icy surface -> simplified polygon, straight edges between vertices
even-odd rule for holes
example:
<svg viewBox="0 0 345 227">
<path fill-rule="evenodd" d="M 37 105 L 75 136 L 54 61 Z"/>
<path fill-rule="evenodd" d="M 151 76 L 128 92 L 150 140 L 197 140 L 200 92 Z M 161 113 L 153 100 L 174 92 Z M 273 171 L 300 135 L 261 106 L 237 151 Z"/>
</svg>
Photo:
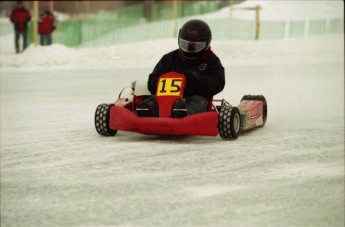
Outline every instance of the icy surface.
<svg viewBox="0 0 345 227">
<path fill-rule="evenodd" d="M 268 118 L 266 126 L 241 135 L 237 140 L 225 141 L 218 137 L 180 137 L 150 136 L 124 132 L 120 132 L 114 137 L 108 138 L 99 136 L 94 127 L 94 112 L 98 104 L 113 102 L 121 90 L 135 80 L 146 78 L 162 54 L 176 48 L 176 40 L 170 39 L 115 46 L 109 56 L 109 48 L 91 49 L 72 49 L 56 44 L 49 47 L 30 48 L 21 55 L 13 55 L 12 36 L 1 37 L 0 75 L 1 211 L 1 226 L 344 226 L 344 36 L 340 35 L 278 41 L 240 42 L 213 42 L 212 47 L 226 68 L 226 87 L 216 98 L 225 98 L 234 105 L 238 104 L 242 96 L 248 94 L 263 94 L 268 100 Z"/>
</svg>

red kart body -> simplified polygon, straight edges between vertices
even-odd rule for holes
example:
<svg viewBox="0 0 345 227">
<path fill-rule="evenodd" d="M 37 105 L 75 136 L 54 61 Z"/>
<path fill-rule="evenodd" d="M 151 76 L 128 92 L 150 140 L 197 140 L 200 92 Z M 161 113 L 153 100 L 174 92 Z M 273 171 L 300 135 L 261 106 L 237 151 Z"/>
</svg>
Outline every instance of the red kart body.
<svg viewBox="0 0 345 227">
<path fill-rule="evenodd" d="M 193 135 L 216 136 L 218 133 L 217 125 L 218 119 L 218 114 L 215 112 L 207 112 L 188 116 L 180 119 L 168 118 L 163 118 L 143 117 L 139 117 L 129 110 L 125 108 L 118 106 L 113 106 L 110 110 L 109 128 L 113 130 L 136 132 L 144 134 L 163 135 Z"/>
<path fill-rule="evenodd" d="M 209 111 L 191 115 L 181 118 L 172 118 L 171 115 L 173 105 L 177 99 L 183 99 L 183 93 L 186 83 L 186 79 L 184 75 L 174 72 L 168 72 L 160 77 L 158 82 L 157 89 L 156 98 L 159 108 L 159 117 L 141 117 L 136 114 L 136 107 L 149 95 L 135 95 L 131 98 L 118 96 L 120 97 L 112 104 L 102 104 L 97 108 L 95 118 L 96 129 L 99 134 L 106 136 L 115 135 L 117 131 L 126 131 L 152 135 L 186 135 L 215 136 L 219 133 L 222 138 L 237 138 L 240 132 L 245 130 L 264 125 L 266 120 L 267 110 L 266 99 L 262 96 L 244 96 L 238 107 L 233 107 L 224 100 L 209 100 Z M 214 105 L 214 102 L 218 102 L 222 105 Z"/>
</svg>

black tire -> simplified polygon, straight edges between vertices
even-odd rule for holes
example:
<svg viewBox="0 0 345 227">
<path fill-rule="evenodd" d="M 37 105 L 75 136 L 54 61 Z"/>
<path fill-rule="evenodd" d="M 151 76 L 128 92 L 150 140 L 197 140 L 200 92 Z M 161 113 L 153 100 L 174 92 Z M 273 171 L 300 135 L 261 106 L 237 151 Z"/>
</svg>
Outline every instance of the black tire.
<svg viewBox="0 0 345 227">
<path fill-rule="evenodd" d="M 95 126 L 97 133 L 103 136 L 114 136 L 117 132 L 117 130 L 113 130 L 109 128 L 110 108 L 114 104 L 100 104 L 97 108 L 95 114 Z"/>
<path fill-rule="evenodd" d="M 239 109 L 236 107 L 227 106 L 223 106 L 220 112 L 219 111 L 218 129 L 220 137 L 224 139 L 237 139 L 240 133 L 241 123 L 241 118 Z"/>
<path fill-rule="evenodd" d="M 246 100 L 258 100 L 263 102 L 263 125 L 261 126 L 264 126 L 266 122 L 267 118 L 267 103 L 266 98 L 262 95 L 246 95 L 242 97 L 241 101 Z"/>
</svg>

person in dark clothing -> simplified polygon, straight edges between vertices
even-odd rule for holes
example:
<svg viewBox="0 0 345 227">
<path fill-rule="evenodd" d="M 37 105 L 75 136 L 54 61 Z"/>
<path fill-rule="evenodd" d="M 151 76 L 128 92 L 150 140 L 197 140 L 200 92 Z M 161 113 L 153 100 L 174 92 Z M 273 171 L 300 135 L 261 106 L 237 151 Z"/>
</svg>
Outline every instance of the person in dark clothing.
<svg viewBox="0 0 345 227">
<path fill-rule="evenodd" d="M 21 35 L 23 39 L 23 51 L 27 46 L 27 35 L 28 25 L 31 19 L 31 15 L 29 11 L 25 8 L 24 7 L 21 1 L 17 1 L 19 2 L 16 2 L 15 7 L 11 13 L 10 18 L 11 22 L 14 24 L 15 36 L 15 45 L 16 53 L 20 53 L 19 41 Z"/>
<path fill-rule="evenodd" d="M 190 20 L 183 25 L 179 32 L 178 41 L 179 48 L 163 56 L 149 76 L 148 81 L 148 89 L 152 95 L 156 94 L 158 78 L 163 74 L 172 71 L 185 75 L 186 79 L 186 85 L 183 100 L 177 100 L 173 106 L 172 115 L 173 118 L 181 118 L 188 115 L 207 111 L 209 102 L 213 96 L 222 91 L 225 85 L 225 72 L 220 60 L 211 49 L 210 44 L 212 36 L 210 28 L 204 21 L 198 20 Z M 158 106 L 154 95 L 139 105 L 140 111 L 137 111 L 139 116 L 158 116 Z"/>
<path fill-rule="evenodd" d="M 40 45 L 44 46 L 45 45 L 51 45 L 52 43 L 52 34 L 55 29 L 55 18 L 51 11 L 49 10 L 49 6 L 44 6 L 44 10 L 40 13 L 40 18 L 38 26 L 38 32 L 40 36 Z"/>
</svg>

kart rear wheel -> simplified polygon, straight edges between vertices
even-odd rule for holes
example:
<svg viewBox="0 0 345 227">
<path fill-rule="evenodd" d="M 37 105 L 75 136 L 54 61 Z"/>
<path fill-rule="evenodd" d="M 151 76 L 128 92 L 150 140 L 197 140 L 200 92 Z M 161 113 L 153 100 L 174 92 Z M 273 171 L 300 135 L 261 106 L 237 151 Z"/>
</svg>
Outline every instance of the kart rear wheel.
<svg viewBox="0 0 345 227">
<path fill-rule="evenodd" d="M 113 104 L 100 104 L 97 108 L 95 114 L 95 126 L 96 130 L 100 135 L 105 136 L 114 136 L 117 132 L 117 130 L 113 130 L 109 128 L 110 109 Z"/>
<path fill-rule="evenodd" d="M 266 98 L 262 95 L 246 95 L 242 97 L 241 101 L 246 100 L 255 100 L 262 101 L 263 103 L 263 108 L 262 112 L 263 118 L 263 125 L 261 126 L 264 126 L 266 122 L 267 118 L 267 103 Z"/>
<path fill-rule="evenodd" d="M 223 106 L 219 114 L 218 127 L 219 134 L 221 138 L 225 139 L 229 139 L 233 138 L 234 139 L 238 138 L 240 132 L 241 124 L 240 110 L 236 107 L 227 106 Z"/>
</svg>

